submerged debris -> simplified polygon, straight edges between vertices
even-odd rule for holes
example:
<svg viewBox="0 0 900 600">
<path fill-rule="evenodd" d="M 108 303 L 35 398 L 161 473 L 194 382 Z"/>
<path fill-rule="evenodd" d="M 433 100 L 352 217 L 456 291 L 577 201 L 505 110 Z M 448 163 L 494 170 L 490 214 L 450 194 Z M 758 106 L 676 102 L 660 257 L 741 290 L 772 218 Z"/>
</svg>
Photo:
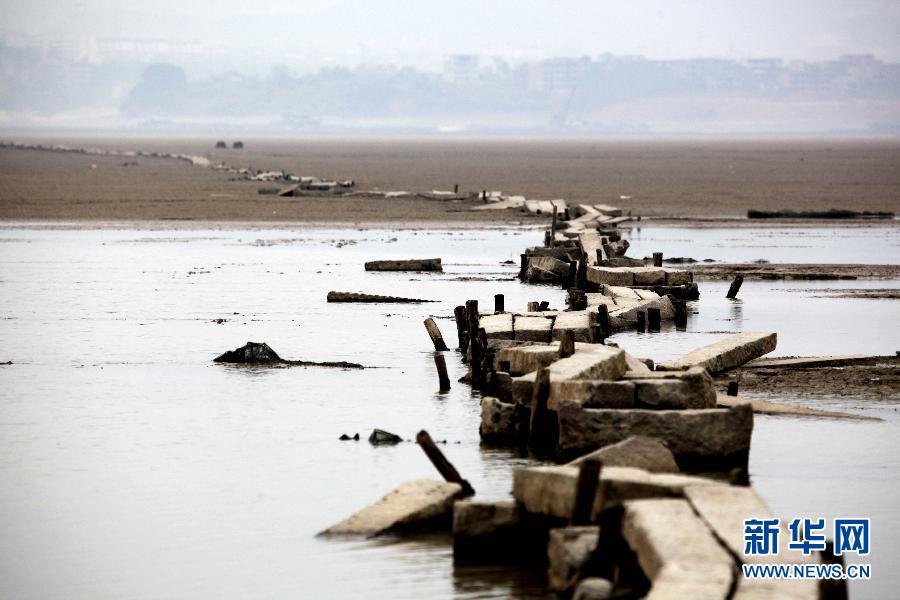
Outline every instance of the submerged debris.
<svg viewBox="0 0 900 600">
<path fill-rule="evenodd" d="M 419 303 L 436 302 L 432 300 L 418 299 L 362 293 L 330 291 L 327 295 L 327 302 L 338 303 Z"/>
<path fill-rule="evenodd" d="M 324 362 L 282 359 L 271 347 L 264 343 L 247 342 L 244 346 L 224 353 L 214 359 L 214 362 L 225 363 L 255 365 L 315 366 L 322 367 L 352 369 L 364 369 L 364 365 L 343 361 L 328 361 Z"/>
<path fill-rule="evenodd" d="M 371 444 L 376 445 L 388 444 L 393 445 L 402 442 L 402 438 L 399 436 L 390 432 L 376 428 L 373 430 L 368 439 Z"/>
</svg>

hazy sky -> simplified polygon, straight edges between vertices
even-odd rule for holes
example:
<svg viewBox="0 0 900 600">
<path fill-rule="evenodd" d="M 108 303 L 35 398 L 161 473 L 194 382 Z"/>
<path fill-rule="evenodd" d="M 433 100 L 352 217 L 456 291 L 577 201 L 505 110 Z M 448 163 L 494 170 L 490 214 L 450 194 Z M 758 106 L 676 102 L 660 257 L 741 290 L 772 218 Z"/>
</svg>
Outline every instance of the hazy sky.
<svg viewBox="0 0 900 600">
<path fill-rule="evenodd" d="M 265 0 L 257 2 L 241 0 L 0 0 L 4 17 L 0 32 L 29 35 L 152 38 L 199 42 L 212 51 L 267 53 L 278 63 L 278 53 L 324 61 L 399 61 L 424 65 L 452 53 L 474 53 L 522 59 L 557 55 L 640 54 L 656 58 L 696 57 L 700 56 L 737 58 L 774 56 L 791 59 L 825 59 L 848 53 L 874 53 L 885 60 L 900 61 L 900 0 L 706 0 L 653 2 L 642 0 L 567 0 L 545 1 L 513 0 Z"/>
</svg>

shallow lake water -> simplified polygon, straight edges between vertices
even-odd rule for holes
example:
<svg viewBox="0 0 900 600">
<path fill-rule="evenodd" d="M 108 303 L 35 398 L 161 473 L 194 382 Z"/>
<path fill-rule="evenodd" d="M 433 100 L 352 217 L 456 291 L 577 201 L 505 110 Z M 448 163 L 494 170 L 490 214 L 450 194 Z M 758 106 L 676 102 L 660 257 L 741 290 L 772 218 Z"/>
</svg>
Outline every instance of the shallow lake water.
<svg viewBox="0 0 900 600">
<path fill-rule="evenodd" d="M 18 598 L 542 597 L 541 574 L 492 568 L 454 568 L 448 538 L 360 541 L 321 540 L 314 534 L 378 498 L 402 481 L 437 475 L 414 442 L 375 448 L 364 440 L 376 426 L 409 438 L 426 428 L 483 499 L 509 498 L 512 467 L 529 462 L 507 451 L 479 447 L 479 398 L 457 380 L 465 371 L 454 350 L 447 354 L 453 388 L 438 394 L 432 351 L 421 320 L 434 314 L 450 347 L 456 346 L 452 307 L 474 297 L 489 311 L 494 293 L 505 293 L 507 309 L 521 309 L 528 300 L 545 300 L 562 309 L 565 295 L 556 287 L 526 286 L 515 280 L 519 253 L 542 238 L 540 230 L 503 229 L 454 231 L 296 229 L 171 231 L 4 229 L 0 232 L 0 360 L 14 363 L 0 367 L 0 555 L 0 596 Z M 750 461 L 753 481 L 775 512 L 784 516 L 870 516 L 873 520 L 873 581 L 853 585 L 853 597 L 881 597 L 900 583 L 893 561 L 900 546 L 900 515 L 895 498 L 900 489 L 900 421 L 897 401 L 871 405 L 830 400 L 815 405 L 842 408 L 885 419 L 876 423 L 758 416 Z M 637 355 L 663 360 L 738 330 L 767 329 L 779 331 L 779 355 L 844 353 L 889 354 L 897 350 L 900 319 L 895 300 L 817 298 L 816 288 L 897 287 L 899 282 L 746 282 L 737 302 L 723 299 L 727 282 L 701 282 L 702 300 L 693 304 L 688 330 L 618 334 L 613 340 Z M 352 361 L 379 368 L 357 371 L 319 368 L 242 368 L 211 363 L 216 355 L 250 340 L 266 342 L 287 359 Z M 444 274 L 365 273 L 366 259 L 442 256 Z M 636 243 L 675 255 L 728 259 L 728 255 L 701 239 L 683 253 L 668 238 L 673 229 L 643 229 Z M 362 291 L 438 300 L 427 305 L 326 304 L 329 290 Z M 886 262 L 897 237 L 882 236 L 865 262 Z M 753 250 L 755 259 L 780 255 L 777 248 Z M 339 434 L 359 432 L 362 442 L 339 442 Z"/>
</svg>

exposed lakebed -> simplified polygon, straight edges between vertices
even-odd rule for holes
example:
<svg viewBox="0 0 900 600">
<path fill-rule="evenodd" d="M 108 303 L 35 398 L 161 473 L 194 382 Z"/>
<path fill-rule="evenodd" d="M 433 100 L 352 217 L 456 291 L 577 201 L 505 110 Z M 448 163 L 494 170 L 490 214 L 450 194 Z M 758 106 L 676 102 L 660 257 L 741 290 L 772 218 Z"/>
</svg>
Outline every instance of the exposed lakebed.
<svg viewBox="0 0 900 600">
<path fill-rule="evenodd" d="M 198 230 L 194 231 L 50 230 L 6 228 L 0 248 L 0 362 L 14 361 L 0 368 L 0 429 L 5 450 L 0 461 L 0 553 L 0 595 L 8 597 L 282 597 L 348 595 L 397 598 L 541 596 L 540 578 L 501 570 L 454 568 L 449 545 L 431 537 L 409 541 L 323 541 L 314 535 L 408 479 L 437 476 L 415 443 L 373 448 L 364 440 L 375 426 L 410 438 L 426 428 L 482 498 L 506 498 L 514 465 L 528 462 L 505 450 L 481 449 L 478 434 L 479 398 L 457 380 L 465 371 L 452 349 L 447 355 L 452 391 L 440 395 L 424 317 L 450 317 L 454 306 L 475 297 L 487 311 L 495 293 L 504 293 L 508 310 L 532 300 L 545 300 L 562 309 L 564 293 L 556 287 L 526 286 L 515 280 L 520 252 L 541 240 L 540 229 L 439 230 Z M 750 470 L 758 491 L 781 516 L 870 516 L 873 520 L 873 581 L 851 583 L 853 597 L 879 597 L 900 583 L 890 566 L 900 541 L 900 512 L 893 497 L 900 488 L 900 398 L 878 403 L 832 399 L 815 405 L 879 417 L 885 421 L 863 422 L 757 416 Z M 900 288 L 900 281 L 841 281 L 746 281 L 736 302 L 724 299 L 727 281 L 703 281 L 685 332 L 669 328 L 658 334 L 621 333 L 612 339 L 634 354 L 664 361 L 736 330 L 777 330 L 780 344 L 774 355 L 894 354 L 900 317 L 895 299 L 821 297 L 821 289 Z M 730 261 L 759 259 L 802 262 L 889 262 L 898 255 L 896 229 L 853 230 L 841 245 L 842 230 L 809 230 L 808 237 L 760 230 L 718 232 L 644 228 L 629 235 L 637 257 L 653 251 Z M 250 340 L 265 342 L 288 360 L 350 361 L 379 369 L 253 368 L 215 364 L 211 359 Z M 367 259 L 442 256 L 444 273 L 365 273 Z M 326 304 L 325 295 L 333 289 L 438 300 L 424 305 Z M 450 346 L 456 337 L 452 319 L 436 318 Z M 363 441 L 338 441 L 339 434 L 359 432 Z M 837 260 L 844 244 L 856 248 L 847 260 Z"/>
</svg>

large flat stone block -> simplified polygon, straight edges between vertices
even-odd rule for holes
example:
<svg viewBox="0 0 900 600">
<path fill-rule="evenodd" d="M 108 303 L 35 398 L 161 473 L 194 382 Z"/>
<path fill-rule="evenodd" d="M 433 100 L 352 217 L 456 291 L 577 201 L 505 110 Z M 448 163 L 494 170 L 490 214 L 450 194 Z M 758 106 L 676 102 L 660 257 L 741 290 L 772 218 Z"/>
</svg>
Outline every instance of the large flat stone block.
<svg viewBox="0 0 900 600">
<path fill-rule="evenodd" d="M 666 273 L 662 268 L 646 267 L 635 267 L 631 269 L 634 277 L 634 285 L 648 286 L 661 285 L 665 285 L 666 279 Z"/>
<path fill-rule="evenodd" d="M 634 552 L 643 571 L 652 584 L 647 598 L 691 598 L 724 600 L 728 598 L 733 580 L 734 564 L 730 555 L 721 547 L 712 533 L 693 511 L 688 502 L 682 499 L 649 499 L 626 502 L 622 525 L 623 537 Z"/>
<path fill-rule="evenodd" d="M 553 324 L 552 335 L 552 341 L 560 341 L 563 331 L 572 331 L 575 341 L 588 343 L 592 341 L 591 324 L 590 316 L 588 310 L 582 311 L 572 311 L 560 312 L 556 317 Z"/>
<path fill-rule="evenodd" d="M 686 486 L 726 485 L 722 482 L 705 478 L 673 473 L 651 473 L 642 469 L 611 466 L 602 469 L 591 515 L 596 516 L 604 509 L 620 505 L 625 501 L 644 498 L 660 498 L 681 497 Z M 513 497 L 523 506 L 527 512 L 567 520 L 571 517 L 574 506 L 579 468 L 572 465 L 520 467 L 513 470 Z"/>
<path fill-rule="evenodd" d="M 484 329 L 487 339 L 498 339 L 513 340 L 513 315 L 508 313 L 495 314 L 481 315 L 479 319 L 479 327 Z"/>
<path fill-rule="evenodd" d="M 745 404 L 726 409 L 651 410 L 643 409 L 586 409 L 576 402 L 558 402 L 556 408 L 559 424 L 559 436 L 556 454 L 558 459 L 571 459 L 588 452 L 620 441 L 632 435 L 641 435 L 658 438 L 670 448 L 682 470 L 729 470 L 736 467 L 746 468 L 749 454 L 753 424 L 752 407 Z"/>
<path fill-rule="evenodd" d="M 481 423 L 479 431 L 482 440 L 488 443 L 508 445 L 515 444 L 520 437 L 522 428 L 527 425 L 524 415 L 520 407 L 514 404 L 503 402 L 496 397 L 483 397 L 481 403 Z"/>
<path fill-rule="evenodd" d="M 537 342 L 550 342 L 553 323 L 553 319 L 542 316 L 525 316 L 515 315 L 513 322 L 513 333 L 514 339 Z"/>
<path fill-rule="evenodd" d="M 634 285 L 634 273 L 628 268 L 602 267 L 591 266 L 587 270 L 586 276 L 588 281 L 595 284 L 617 286 L 630 286 Z"/>
<path fill-rule="evenodd" d="M 561 401 L 569 401 L 576 402 L 587 408 L 635 408 L 635 384 L 627 381 L 577 380 L 552 381 L 548 403 L 549 410 L 555 410 L 557 403 Z"/>
<path fill-rule="evenodd" d="M 678 473 L 679 469 L 672 453 L 664 443 L 658 439 L 644 436 L 631 436 L 620 442 L 609 445 L 580 457 L 567 464 L 577 466 L 587 459 L 597 459 L 602 461 L 604 467 L 628 467 L 640 469 L 653 473 Z"/>
<path fill-rule="evenodd" d="M 669 409 L 690 409 L 715 408 L 717 404 L 717 396 L 712 379 L 704 368 L 693 367 L 685 371 L 651 372 L 639 373 L 627 372 L 624 377 L 636 385 L 635 404 L 638 408 Z"/>
<path fill-rule="evenodd" d="M 777 334 L 773 332 L 742 332 L 728 337 L 715 343 L 694 350 L 674 361 L 662 364 L 658 368 L 662 370 L 675 370 L 695 366 L 705 367 L 713 375 L 741 365 L 753 359 L 757 358 L 774 350 L 777 344 Z"/>
<path fill-rule="evenodd" d="M 422 479 L 404 483 L 373 504 L 355 513 L 346 519 L 326 529 L 319 535 L 346 535 L 373 536 L 398 530 L 413 529 L 444 521 L 449 525 L 453 502 L 462 495 L 462 488 L 459 484 L 432 480 Z"/>
</svg>

